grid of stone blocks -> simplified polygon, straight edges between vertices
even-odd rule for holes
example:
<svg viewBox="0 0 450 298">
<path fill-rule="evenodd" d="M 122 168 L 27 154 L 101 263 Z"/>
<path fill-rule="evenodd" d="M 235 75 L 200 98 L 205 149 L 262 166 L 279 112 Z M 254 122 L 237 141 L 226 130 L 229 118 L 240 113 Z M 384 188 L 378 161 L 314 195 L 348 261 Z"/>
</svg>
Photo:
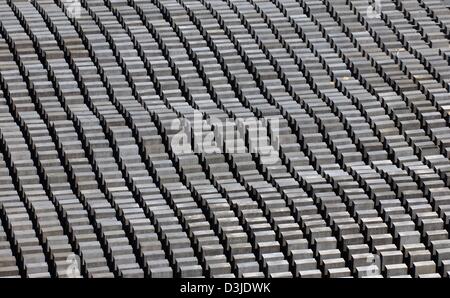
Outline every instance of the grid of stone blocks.
<svg viewBox="0 0 450 298">
<path fill-rule="evenodd" d="M 152 277 L 239 277 L 301 278 L 374 277 L 450 277 L 450 5 L 439 0 L 0 0 L 0 277 Z"/>
</svg>

